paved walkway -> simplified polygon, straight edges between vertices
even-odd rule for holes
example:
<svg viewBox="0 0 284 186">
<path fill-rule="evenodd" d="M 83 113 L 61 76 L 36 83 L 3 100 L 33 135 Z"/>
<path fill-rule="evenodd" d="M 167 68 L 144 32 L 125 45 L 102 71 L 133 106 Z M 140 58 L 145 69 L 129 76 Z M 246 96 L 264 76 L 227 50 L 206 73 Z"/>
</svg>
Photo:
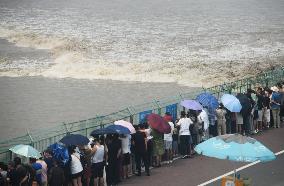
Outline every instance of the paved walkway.
<svg viewBox="0 0 284 186">
<path fill-rule="evenodd" d="M 245 163 L 234 163 L 230 161 L 225 160 L 221 160 L 213 158 L 209 158 L 204 156 L 197 155 L 194 159 L 181 159 L 177 160 L 170 165 L 165 165 L 160 168 L 156 168 L 151 170 L 151 176 L 149 177 L 143 175 L 139 177 L 134 176 L 127 180 L 122 182 L 120 185 L 153 186 L 175 186 L 173 185 L 182 186 L 195 186 L 231 171 L 236 168 L 246 165 Z M 260 163 L 251 167 L 240 172 L 242 176 L 243 175 L 247 175 L 254 180 L 256 180 L 253 185 L 261 186 L 263 185 L 267 186 L 276 185 L 283 185 L 284 179 L 284 174 L 283 176 L 284 168 L 284 154 L 277 156 L 277 160 L 267 163 Z M 284 150 L 284 128 L 279 129 L 272 129 L 262 132 L 263 133 L 252 136 L 261 142 L 275 153 Z M 220 180 L 209 185 L 220 185 Z M 272 184 L 270 179 L 274 179 L 273 184 Z"/>
</svg>

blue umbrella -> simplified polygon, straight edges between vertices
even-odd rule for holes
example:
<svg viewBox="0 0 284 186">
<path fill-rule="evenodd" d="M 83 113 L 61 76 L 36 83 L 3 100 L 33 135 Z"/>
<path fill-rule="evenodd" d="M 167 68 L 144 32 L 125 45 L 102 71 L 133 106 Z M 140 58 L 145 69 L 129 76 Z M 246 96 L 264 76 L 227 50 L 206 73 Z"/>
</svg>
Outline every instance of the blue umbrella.
<svg viewBox="0 0 284 186">
<path fill-rule="evenodd" d="M 130 134 L 131 132 L 129 129 L 120 125 L 111 125 L 105 128 L 108 129 L 114 130 L 117 132 L 115 133 L 122 134 Z"/>
<path fill-rule="evenodd" d="M 26 157 L 32 158 L 36 158 L 37 159 L 41 157 L 41 156 L 40 152 L 31 146 L 30 145 L 26 145 L 20 144 L 21 145 L 17 145 L 9 149 L 11 151 L 16 154 Z"/>
<path fill-rule="evenodd" d="M 212 94 L 208 93 L 203 93 L 199 94 L 196 98 L 196 100 L 200 102 L 202 106 L 211 108 L 215 109 L 218 108 L 219 104 L 217 98 L 215 98 Z"/>
<path fill-rule="evenodd" d="M 69 134 L 65 136 L 59 141 L 62 143 L 68 146 L 73 145 L 87 145 L 89 143 L 89 139 L 85 136 L 78 134 Z"/>
<path fill-rule="evenodd" d="M 242 106 L 240 102 L 235 96 L 229 94 L 225 94 L 221 97 L 221 101 L 223 104 L 229 111 L 234 112 L 240 112 L 240 111 L 242 108 Z"/>
<path fill-rule="evenodd" d="M 114 134 L 117 132 L 115 130 L 111 129 L 103 128 L 99 128 L 101 129 L 97 129 L 93 131 L 92 131 L 90 135 L 93 136 L 101 135 L 108 134 Z"/>
<path fill-rule="evenodd" d="M 131 133 L 129 129 L 125 127 L 118 125 L 111 125 L 105 128 L 95 129 L 97 130 L 92 131 L 90 135 L 93 136 L 108 134 L 129 134 Z"/>
<path fill-rule="evenodd" d="M 63 166 L 67 164 L 69 160 L 69 155 L 68 151 L 66 147 L 57 143 L 51 145 L 47 148 L 52 151 L 52 157 L 56 160 L 60 162 Z"/>
<path fill-rule="evenodd" d="M 181 101 L 180 105 L 188 109 L 195 110 L 201 110 L 203 109 L 202 105 L 195 100 L 183 100 L 185 101 Z"/>
<path fill-rule="evenodd" d="M 259 160 L 263 162 L 268 161 L 274 160 L 276 158 L 273 152 L 266 147 L 255 139 L 237 134 L 228 134 L 226 135 L 218 136 L 210 139 L 200 144 L 195 147 L 195 151 L 200 154 L 210 157 L 214 157 L 220 159 L 227 159 L 232 161 L 243 162 L 253 162 Z"/>
</svg>

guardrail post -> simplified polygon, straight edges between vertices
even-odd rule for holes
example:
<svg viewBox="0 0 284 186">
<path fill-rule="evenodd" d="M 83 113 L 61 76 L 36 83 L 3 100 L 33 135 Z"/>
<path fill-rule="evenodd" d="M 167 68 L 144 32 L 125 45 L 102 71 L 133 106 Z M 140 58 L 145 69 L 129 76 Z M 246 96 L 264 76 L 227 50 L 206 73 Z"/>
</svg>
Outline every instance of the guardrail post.
<svg viewBox="0 0 284 186">
<path fill-rule="evenodd" d="M 131 111 L 130 107 L 127 107 L 127 109 L 130 115 L 129 114 L 130 122 L 133 126 L 133 124 L 134 120 L 132 111 Z"/>
<path fill-rule="evenodd" d="M 66 132 L 66 135 L 70 134 L 70 133 L 67 127 L 65 122 L 63 122 L 64 128 Z"/>
<path fill-rule="evenodd" d="M 161 107 L 158 100 L 154 99 L 154 103 L 158 106 L 158 114 L 161 115 Z"/>
<path fill-rule="evenodd" d="M 30 145 L 34 147 L 34 140 L 31 135 L 28 129 L 27 130 L 27 136 L 29 137 L 30 141 Z"/>
</svg>

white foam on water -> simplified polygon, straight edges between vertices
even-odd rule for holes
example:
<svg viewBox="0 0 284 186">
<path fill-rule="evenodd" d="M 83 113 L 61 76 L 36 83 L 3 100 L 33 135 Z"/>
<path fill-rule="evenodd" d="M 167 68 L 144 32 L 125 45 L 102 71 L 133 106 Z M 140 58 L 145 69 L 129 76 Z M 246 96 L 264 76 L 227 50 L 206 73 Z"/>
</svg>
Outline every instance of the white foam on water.
<svg viewBox="0 0 284 186">
<path fill-rule="evenodd" d="M 220 35 L 213 33 L 202 35 L 190 33 L 188 34 L 184 31 L 183 35 L 178 36 L 179 32 L 173 33 L 163 31 L 163 27 L 150 32 L 139 27 L 135 27 L 126 21 L 119 21 L 116 23 L 111 23 L 111 29 L 117 29 L 118 31 L 110 31 L 112 35 L 107 32 L 98 31 L 97 36 L 91 37 L 87 40 L 83 40 L 79 32 L 70 37 L 64 34 L 48 34 L 19 27 L 0 27 L 0 37 L 4 38 L 20 47 L 28 47 L 36 49 L 46 49 L 50 51 L 53 61 L 47 63 L 42 59 L 36 60 L 23 59 L 11 64 L 5 63 L 0 64 L 0 75 L 11 76 L 40 76 L 56 78 L 98 79 L 128 81 L 151 82 L 175 82 L 182 85 L 191 86 L 209 86 L 226 81 L 231 81 L 237 78 L 242 78 L 262 71 L 266 69 L 270 69 L 278 65 L 284 65 L 284 43 L 270 38 L 270 34 L 246 33 L 237 32 Z M 126 35 L 122 34 L 124 25 L 128 29 L 130 34 Z M 101 23 L 101 26 L 107 28 L 109 25 Z M 206 29 L 199 28 L 198 32 L 206 31 Z M 152 22 L 146 22 L 145 25 L 150 24 Z M 178 21 L 176 27 L 180 26 Z M 87 33 L 86 38 L 90 37 Z"/>
</svg>

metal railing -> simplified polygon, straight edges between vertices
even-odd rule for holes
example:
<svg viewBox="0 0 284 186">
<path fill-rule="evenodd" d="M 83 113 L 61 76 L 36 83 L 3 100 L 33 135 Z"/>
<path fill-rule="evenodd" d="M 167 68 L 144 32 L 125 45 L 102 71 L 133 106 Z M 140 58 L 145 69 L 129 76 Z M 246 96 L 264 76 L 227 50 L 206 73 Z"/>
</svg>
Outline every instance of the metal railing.
<svg viewBox="0 0 284 186">
<path fill-rule="evenodd" d="M 122 110 L 106 115 L 69 123 L 63 123 L 59 126 L 40 130 L 28 131 L 26 135 L 6 140 L 0 142 L 0 161 L 6 162 L 11 159 L 12 155 L 8 149 L 13 146 L 19 144 L 28 144 L 33 146 L 40 151 L 42 151 L 52 144 L 59 141 L 64 136 L 69 133 L 75 133 L 87 136 L 95 129 L 105 127 L 105 126 L 113 123 L 114 121 L 123 119 L 137 125 L 141 120 L 141 116 L 146 113 L 151 112 L 159 114 L 165 113 L 169 109 L 174 109 L 172 110 L 177 115 L 182 108 L 178 103 L 182 100 L 187 99 L 194 99 L 200 92 L 209 92 L 213 94 L 218 98 L 224 93 L 231 93 L 233 94 L 245 92 L 249 88 L 254 88 L 254 86 L 259 85 L 269 87 L 280 81 L 284 78 L 284 69 L 282 67 L 278 69 L 259 74 L 253 77 L 242 79 L 232 82 L 226 83 L 197 91 L 193 92 L 185 93 L 170 97 L 164 98 L 150 102 L 134 106 L 131 106 Z"/>
</svg>

